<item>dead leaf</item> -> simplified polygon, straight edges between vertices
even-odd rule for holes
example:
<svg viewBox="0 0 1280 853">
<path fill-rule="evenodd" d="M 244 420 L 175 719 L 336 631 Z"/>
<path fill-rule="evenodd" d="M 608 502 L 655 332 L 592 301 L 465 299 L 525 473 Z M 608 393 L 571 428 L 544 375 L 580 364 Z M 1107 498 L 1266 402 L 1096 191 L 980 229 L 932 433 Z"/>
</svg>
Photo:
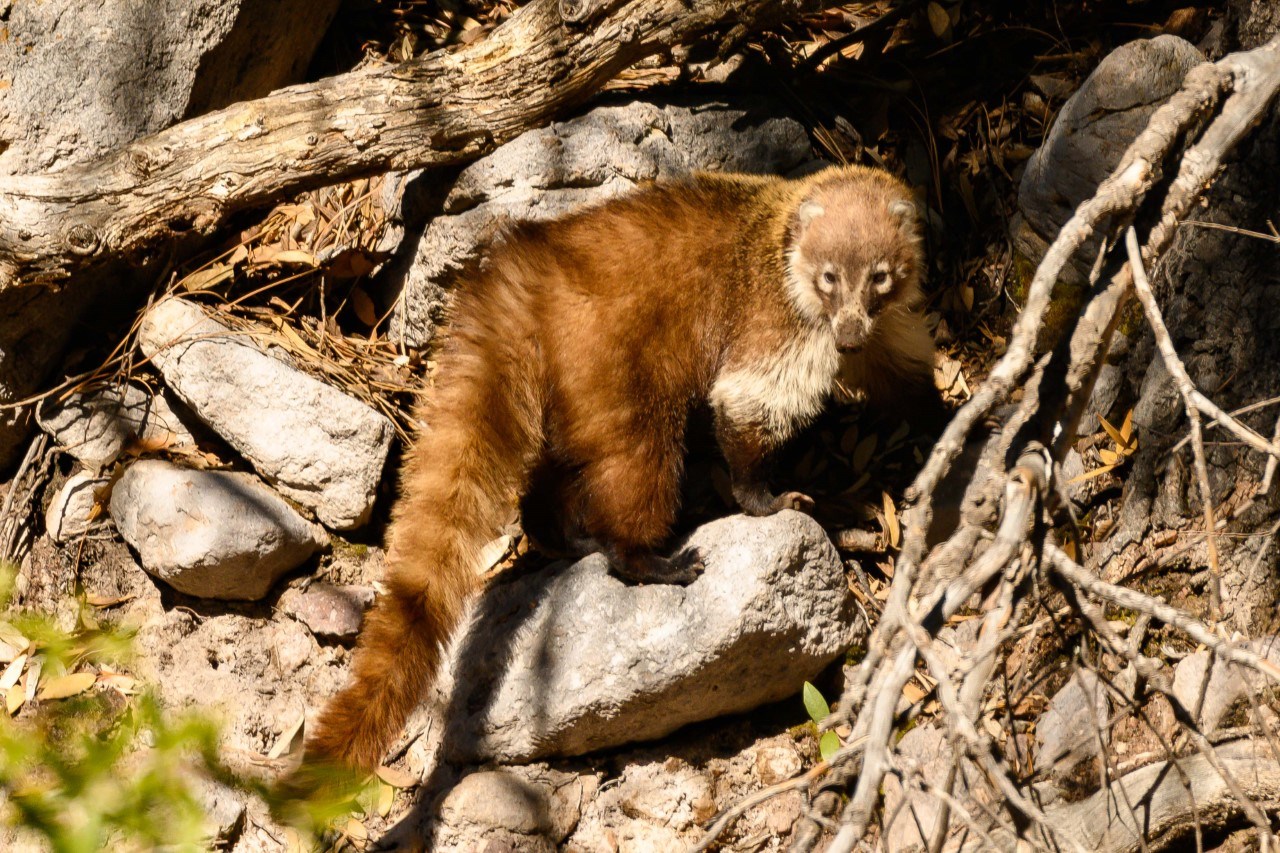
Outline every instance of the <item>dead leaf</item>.
<svg viewBox="0 0 1280 853">
<path fill-rule="evenodd" d="M 28 639 L 14 626 L 10 623 L 5 621 L 0 621 L 0 641 L 8 644 L 16 648 L 20 651 L 24 650 L 28 647 L 29 643 Z"/>
<path fill-rule="evenodd" d="M 316 267 L 317 263 L 315 257 L 309 252 L 298 250 L 285 250 L 274 253 L 274 255 L 265 259 L 265 262 L 272 262 L 283 265 L 288 264 Z"/>
<path fill-rule="evenodd" d="M 268 759 L 276 759 L 288 753 L 293 751 L 293 744 L 302 731 L 305 721 L 305 714 L 299 714 L 295 722 L 285 730 L 281 734 L 267 755 Z"/>
<path fill-rule="evenodd" d="M 890 547 L 897 548 L 900 540 L 900 527 L 894 502 L 888 492 L 882 492 L 885 521 L 885 528 L 888 538 Z"/>
<path fill-rule="evenodd" d="M 395 788 L 413 788 L 420 784 L 420 780 L 415 775 L 384 765 L 377 768 L 375 774 L 383 782 Z"/>
<path fill-rule="evenodd" d="M 998 742 L 1002 742 L 1004 738 L 1004 729 L 993 717 L 986 717 L 983 721 L 984 727 L 994 740 Z"/>
<path fill-rule="evenodd" d="M 343 829 L 343 834 L 355 842 L 363 842 L 368 840 L 369 834 L 367 827 L 360 821 L 355 818 L 349 818 Z"/>
<path fill-rule="evenodd" d="M 11 662 L 0 676 L 0 690 L 7 690 L 17 684 L 18 681 L 21 676 L 28 657 L 26 654 L 21 654 Z"/>
<path fill-rule="evenodd" d="M 875 451 L 878 439 L 878 434 L 872 433 L 861 440 L 855 448 L 852 459 L 852 465 L 855 472 L 860 473 L 865 469 Z"/>
<path fill-rule="evenodd" d="M 0 642 L 0 664 L 8 663 L 14 660 L 21 654 L 22 650 L 14 645 L 4 642 Z"/>
<path fill-rule="evenodd" d="M 1120 453 L 1104 448 L 1098 450 L 1100 460 L 1106 465 L 1115 467 L 1123 458 Z"/>
<path fill-rule="evenodd" d="M 378 784 L 375 807 L 375 811 L 378 816 L 383 817 L 388 816 L 394 803 L 395 795 L 395 788 L 387 784 Z"/>
<path fill-rule="evenodd" d="M 902 689 L 902 695 L 910 702 L 914 704 L 924 699 L 927 694 L 924 690 L 912 682 L 908 682 Z"/>
<path fill-rule="evenodd" d="M 42 671 L 43 665 L 43 660 L 39 655 L 30 659 L 24 680 L 25 688 L 25 701 L 30 702 L 34 700 Z"/>
<path fill-rule="evenodd" d="M 98 682 L 115 690 L 124 696 L 135 695 L 139 692 L 137 679 L 123 673 L 111 672 L 105 672 L 99 675 Z"/>
<path fill-rule="evenodd" d="M 277 316 L 271 316 L 271 321 L 276 330 L 285 338 L 288 346 L 303 355 L 318 356 L 314 349 L 302 339 L 294 329 L 289 326 L 283 317 Z"/>
<path fill-rule="evenodd" d="M 1117 429 L 1103 417 L 1099 416 L 1100 424 L 1108 436 L 1115 444 L 1120 453 L 1125 456 L 1129 455 L 1136 450 L 1136 441 L 1132 441 L 1132 409 L 1127 414 L 1123 429 Z"/>
<path fill-rule="evenodd" d="M 1105 465 L 1097 469 L 1075 477 L 1069 480 L 1068 484 L 1076 484 L 1086 482 L 1103 475 L 1115 469 L 1117 465 Z"/>
<path fill-rule="evenodd" d="M 1133 419 L 1134 411 L 1131 407 L 1127 413 L 1124 421 L 1120 429 L 1121 437 L 1124 439 L 1125 447 L 1128 448 L 1132 445 L 1133 450 L 1137 450 L 1137 445 L 1136 438 L 1133 434 Z"/>
<path fill-rule="evenodd" d="M 510 549 L 512 544 L 512 537 L 508 535 L 502 535 L 487 543 L 481 550 L 478 563 L 479 573 L 483 574 L 491 569 L 501 561 Z"/>
<path fill-rule="evenodd" d="M 97 674 L 92 672 L 79 672 L 47 680 L 37 696 L 43 701 L 62 699 L 77 695 L 84 692 L 94 685 L 97 679 Z"/>
<path fill-rule="evenodd" d="M 26 700 L 26 688 L 24 684 L 17 684 L 7 689 L 5 696 L 5 701 L 7 713 L 11 716 L 15 715 L 22 707 Z"/>
<path fill-rule="evenodd" d="M 852 454 L 858 443 L 859 439 L 859 430 L 856 424 L 847 429 L 841 438 L 840 447 L 841 451 L 847 455 Z"/>
<path fill-rule="evenodd" d="M 890 448 L 894 447 L 906 439 L 909 434 L 911 428 L 909 422 L 903 421 L 890 437 L 888 441 L 887 447 Z"/>
<path fill-rule="evenodd" d="M 233 273 L 233 268 L 231 264 L 217 264 L 194 271 L 183 279 L 180 283 L 183 289 L 188 292 L 196 292 L 208 289 L 230 279 Z"/>
<path fill-rule="evenodd" d="M 936 2 L 930 2 L 927 7 L 927 15 L 931 29 L 936 37 L 943 38 L 951 28 L 951 20 L 949 15 L 945 9 Z"/>
<path fill-rule="evenodd" d="M 372 300 L 360 287 L 354 287 L 350 294 L 350 301 L 354 312 L 359 320 L 365 325 L 371 327 L 375 326 L 378 321 L 376 310 Z"/>
</svg>

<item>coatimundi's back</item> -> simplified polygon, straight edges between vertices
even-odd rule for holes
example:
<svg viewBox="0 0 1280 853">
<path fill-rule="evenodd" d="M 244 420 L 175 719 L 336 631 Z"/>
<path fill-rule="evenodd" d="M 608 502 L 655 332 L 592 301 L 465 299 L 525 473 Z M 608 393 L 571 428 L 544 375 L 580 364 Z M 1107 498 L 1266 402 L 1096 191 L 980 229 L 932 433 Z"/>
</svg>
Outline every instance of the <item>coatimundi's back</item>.
<svg viewBox="0 0 1280 853">
<path fill-rule="evenodd" d="M 677 509 L 687 419 L 695 405 L 710 404 L 738 503 L 750 515 L 811 506 L 809 498 L 793 491 L 774 497 L 763 479 L 768 454 L 821 410 L 846 353 L 842 376 L 875 399 L 932 395 L 932 342 L 915 311 L 923 265 L 917 219 L 908 188 L 883 171 L 844 166 L 799 180 L 707 174 L 676 183 L 652 185 L 557 221 L 514 226 L 491 248 L 477 273 L 460 283 L 449 336 L 439 360 L 438 381 L 418 414 L 425 427 L 402 472 L 402 495 L 392 515 L 387 590 L 368 617 L 354 658 L 351 683 L 328 705 L 307 745 L 307 761 L 373 769 L 427 687 L 476 583 L 478 550 L 495 536 L 515 497 L 522 497 L 523 525 L 546 550 L 590 546 L 605 549 L 619 575 L 642 582 L 689 582 L 698 574 L 697 554 L 664 554 Z"/>
</svg>

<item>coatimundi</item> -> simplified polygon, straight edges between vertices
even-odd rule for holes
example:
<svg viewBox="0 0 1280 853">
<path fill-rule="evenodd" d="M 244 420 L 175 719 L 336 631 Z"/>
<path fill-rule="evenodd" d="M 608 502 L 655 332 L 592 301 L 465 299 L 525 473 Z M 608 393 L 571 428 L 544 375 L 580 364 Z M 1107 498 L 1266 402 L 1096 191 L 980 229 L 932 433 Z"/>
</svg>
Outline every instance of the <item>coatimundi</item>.
<svg viewBox="0 0 1280 853">
<path fill-rule="evenodd" d="M 514 225 L 488 252 L 486 261 L 458 287 L 449 337 L 439 358 L 438 382 L 418 413 L 426 427 L 406 463 L 390 529 L 386 592 L 368 616 L 353 658 L 351 681 L 323 712 L 306 747 L 307 765 L 335 764 L 366 770 L 376 767 L 431 681 L 477 581 L 477 554 L 507 516 L 513 496 L 524 495 L 525 523 L 534 539 L 562 544 L 570 533 L 599 544 L 621 576 L 641 582 L 687 582 L 697 575 L 697 555 L 670 558 L 662 553 L 677 513 L 687 422 L 694 406 L 709 405 L 739 507 L 751 516 L 813 506 L 800 492 L 770 493 L 763 475 L 768 454 L 819 413 L 846 358 L 842 379 L 874 399 L 933 395 L 933 342 L 917 312 L 923 264 L 920 225 L 908 187 L 884 171 L 840 166 L 800 179 L 708 174 L 653 185 L 555 221 Z M 559 507 L 561 520 L 544 510 Z"/>
</svg>

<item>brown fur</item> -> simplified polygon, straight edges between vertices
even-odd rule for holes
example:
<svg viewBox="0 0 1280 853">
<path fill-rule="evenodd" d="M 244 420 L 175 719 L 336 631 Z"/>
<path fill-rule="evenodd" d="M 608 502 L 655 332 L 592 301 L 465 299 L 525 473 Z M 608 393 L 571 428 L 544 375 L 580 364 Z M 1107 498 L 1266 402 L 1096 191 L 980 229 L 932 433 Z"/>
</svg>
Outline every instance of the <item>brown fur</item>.
<svg viewBox="0 0 1280 853">
<path fill-rule="evenodd" d="M 915 220 L 891 204 L 909 199 L 906 187 L 886 173 L 849 166 L 798 181 L 742 176 L 699 176 L 677 184 L 655 185 L 556 222 L 515 226 L 490 252 L 486 266 L 461 286 L 449 340 L 440 359 L 439 382 L 419 413 L 426 428 L 406 465 L 391 525 L 388 588 L 367 621 L 355 653 L 351 682 L 327 707 L 307 745 L 308 759 L 373 769 L 430 682 L 476 584 L 476 553 L 492 537 L 514 498 L 531 491 L 538 499 L 524 502 L 527 528 L 538 508 L 563 507 L 570 529 L 604 545 L 620 572 L 644 580 L 688 580 L 692 569 L 659 556 L 676 516 L 687 417 L 696 403 L 711 402 L 739 501 L 753 515 L 809 505 L 795 492 L 776 498 L 766 490 L 760 468 L 767 454 L 815 412 L 835 376 L 826 352 L 833 348 L 836 309 L 892 318 L 884 330 L 872 322 L 862 353 L 854 358 L 856 381 L 871 391 L 893 393 L 878 378 L 891 372 L 931 386 L 932 344 L 910 305 L 918 299 L 921 258 Z M 823 302 L 825 314 L 805 314 L 793 289 L 813 282 L 789 280 L 789 270 L 813 261 L 835 263 L 851 283 L 883 256 L 903 277 L 891 298 L 871 298 L 851 284 Z M 551 540 L 566 526 L 557 513 L 543 513 L 542 526 Z M 822 215 L 798 216 L 806 200 L 820 204 Z M 771 397 L 774 379 L 788 387 Z M 804 257 L 787 259 L 797 246 Z"/>
</svg>

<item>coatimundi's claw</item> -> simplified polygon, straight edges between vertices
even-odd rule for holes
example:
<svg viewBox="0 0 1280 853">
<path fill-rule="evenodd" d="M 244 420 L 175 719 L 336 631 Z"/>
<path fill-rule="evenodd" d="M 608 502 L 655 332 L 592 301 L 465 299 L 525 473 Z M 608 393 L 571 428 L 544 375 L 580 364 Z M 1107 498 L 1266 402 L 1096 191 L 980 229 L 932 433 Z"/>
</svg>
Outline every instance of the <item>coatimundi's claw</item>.
<svg viewBox="0 0 1280 853">
<path fill-rule="evenodd" d="M 806 513 L 811 514 L 815 506 L 814 500 L 807 495 L 797 491 L 790 491 L 781 495 L 776 499 L 775 504 L 777 510 L 790 509 Z"/>
</svg>

